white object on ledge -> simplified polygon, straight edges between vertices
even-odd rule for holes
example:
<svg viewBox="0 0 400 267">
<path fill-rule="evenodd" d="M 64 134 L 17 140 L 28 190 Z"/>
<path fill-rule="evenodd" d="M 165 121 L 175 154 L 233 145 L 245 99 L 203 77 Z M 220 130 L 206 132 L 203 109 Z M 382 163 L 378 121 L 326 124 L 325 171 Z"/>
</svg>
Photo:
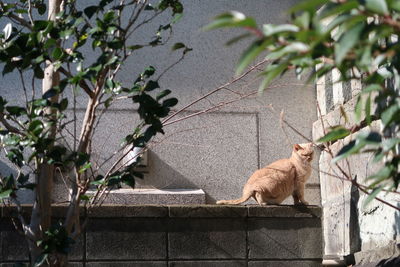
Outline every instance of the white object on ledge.
<svg viewBox="0 0 400 267">
<path fill-rule="evenodd" d="M 201 189 L 138 189 L 123 188 L 111 190 L 103 204 L 157 204 L 162 205 L 185 204 L 206 204 L 205 192 Z M 92 195 L 95 193 L 94 189 L 87 192 L 88 195 Z"/>
</svg>

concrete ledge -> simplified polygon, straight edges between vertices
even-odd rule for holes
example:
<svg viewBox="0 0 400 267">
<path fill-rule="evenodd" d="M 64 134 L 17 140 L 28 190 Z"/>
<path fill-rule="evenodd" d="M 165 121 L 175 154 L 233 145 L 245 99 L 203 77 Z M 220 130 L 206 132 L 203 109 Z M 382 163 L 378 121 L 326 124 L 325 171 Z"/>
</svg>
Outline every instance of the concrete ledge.
<svg viewBox="0 0 400 267">
<path fill-rule="evenodd" d="M 248 217 L 265 217 L 263 218 L 269 217 L 273 218 L 280 217 L 294 217 L 299 218 L 303 217 L 308 218 L 313 217 L 320 218 L 322 215 L 322 210 L 319 206 L 311 205 L 306 206 L 304 205 L 281 205 L 277 206 L 268 206 L 264 207 L 260 206 L 248 206 Z"/>
<path fill-rule="evenodd" d="M 244 218 L 248 217 L 255 218 L 273 218 L 282 217 L 305 218 L 320 218 L 322 215 L 322 207 L 311 205 L 306 206 L 302 205 L 269 205 L 265 206 L 251 205 L 211 205 L 207 204 L 183 205 L 131 205 L 109 204 L 103 204 L 105 205 L 88 208 L 81 206 L 80 209 L 81 216 L 87 215 L 91 218 L 160 218 L 164 217 L 177 218 Z M 16 210 L 15 206 L 6 206 L 0 205 L 0 211 L 1 217 L 5 218 L 14 217 Z M 53 217 L 60 218 L 64 217 L 68 209 L 68 205 L 55 205 L 52 207 Z M 22 205 L 24 214 L 28 215 L 32 210 L 32 205 Z"/>
<path fill-rule="evenodd" d="M 234 266 L 288 266 L 292 263 L 301 266 L 313 266 L 322 261 L 321 207 L 315 206 L 243 206 L 199 205 L 105 205 L 100 207 L 90 208 L 81 207 L 81 214 L 89 217 L 86 228 L 76 241 L 68 257 L 73 261 L 83 263 L 89 266 L 207 266 L 211 267 Z M 0 207 L 3 215 L 0 219 L 0 266 L 15 261 L 28 261 L 28 253 L 25 240 L 15 231 L 10 218 L 13 207 Z M 53 206 L 55 219 L 61 218 L 66 214 L 68 206 Z M 32 210 L 31 206 L 23 206 L 26 213 Z"/>
</svg>

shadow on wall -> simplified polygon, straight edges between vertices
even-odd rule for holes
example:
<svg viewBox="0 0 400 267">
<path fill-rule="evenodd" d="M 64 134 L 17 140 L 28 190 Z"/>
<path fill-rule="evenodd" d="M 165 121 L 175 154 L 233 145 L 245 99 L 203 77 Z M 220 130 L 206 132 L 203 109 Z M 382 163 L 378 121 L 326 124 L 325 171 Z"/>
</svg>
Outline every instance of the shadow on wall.
<svg viewBox="0 0 400 267">
<path fill-rule="evenodd" d="M 143 180 L 137 180 L 138 188 L 146 188 L 169 189 L 204 189 L 193 183 L 178 171 L 174 168 L 168 164 L 162 159 L 153 151 L 149 150 L 148 153 L 149 173 L 145 173 Z M 206 203 L 215 203 L 216 200 L 210 196 L 206 191 Z"/>
<path fill-rule="evenodd" d="M 10 165 L 8 165 L 2 160 L 0 160 L 0 172 L 1 176 L 7 176 L 11 174 L 15 175 L 16 173 L 17 172 L 13 169 L 8 166 Z"/>
</svg>

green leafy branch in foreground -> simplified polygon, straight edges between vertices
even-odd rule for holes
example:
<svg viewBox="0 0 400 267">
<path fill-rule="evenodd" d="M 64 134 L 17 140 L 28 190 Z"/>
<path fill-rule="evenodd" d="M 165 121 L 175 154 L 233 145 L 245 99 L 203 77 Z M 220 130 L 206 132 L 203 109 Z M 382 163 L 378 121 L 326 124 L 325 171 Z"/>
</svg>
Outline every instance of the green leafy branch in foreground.
<svg viewBox="0 0 400 267">
<path fill-rule="evenodd" d="M 242 72 L 251 62 L 261 55 L 272 61 L 261 74 L 264 78 L 259 88 L 260 93 L 274 80 L 292 69 L 299 76 L 312 73 L 307 82 L 314 81 L 336 68 L 341 74 L 340 82 L 356 79 L 364 85 L 358 98 L 355 110 L 355 125 L 350 129 L 340 126 L 333 127 L 319 142 L 331 143 L 344 138 L 363 126 L 370 125 L 373 120 L 380 120 L 383 128 L 381 132 L 360 133 L 340 150 L 333 161 L 336 162 L 351 155 L 371 151 L 374 155 L 374 162 L 383 162 L 383 167 L 375 174 L 367 178 L 369 185 L 362 190 L 370 195 L 366 202 L 370 201 L 382 190 L 397 191 L 400 179 L 400 157 L 399 153 L 400 137 L 395 135 L 399 132 L 400 120 L 400 99 L 399 95 L 400 81 L 400 2 L 395 0 L 367 0 L 363 1 L 351 0 L 334 1 L 326 0 L 306 0 L 288 10 L 292 19 L 290 24 L 265 24 L 259 27 L 254 19 L 236 11 L 228 12 L 217 17 L 204 29 L 208 30 L 229 27 L 237 27 L 245 29 L 248 33 L 239 36 L 230 41 L 229 45 L 248 36 L 257 37 L 242 55 L 237 67 L 238 73 Z M 377 108 L 372 111 L 375 101 Z M 349 179 L 355 182 L 350 175 Z"/>
<path fill-rule="evenodd" d="M 76 239 L 85 223 L 80 222 L 79 204 L 92 206 L 101 204 L 101 192 L 126 184 L 135 187 L 135 179 L 144 177 L 137 171 L 136 160 L 123 164 L 124 148 L 145 147 L 154 136 L 164 132 L 161 120 L 167 116 L 178 101 L 169 89 L 163 89 L 159 78 L 181 60 L 191 49 L 182 43 L 173 44 L 172 50 L 179 50 L 183 53 L 179 60 L 160 72 L 158 78 L 155 67 L 136 66 L 136 71 L 145 70 L 135 79 L 124 83 L 118 74 L 129 57 L 142 53 L 151 53 L 154 47 L 166 45 L 171 36 L 173 26 L 183 14 L 183 5 L 179 0 L 139 1 L 122 1 L 102 0 L 81 9 L 75 0 L 23 0 L 6 2 L 0 0 L 0 20 L 5 27 L 0 34 L 0 59 L 3 75 L 20 75 L 21 89 L 12 93 L 19 100 L 0 97 L 0 150 L 14 166 L 16 175 L 0 176 L 0 202 L 8 204 L 15 204 L 20 224 L 15 224 L 27 238 L 32 266 L 66 266 L 69 260 L 67 256 L 72 239 Z M 129 100 L 132 110 L 138 109 L 138 123 L 126 133 L 123 144 L 114 152 L 101 158 L 103 162 L 99 165 L 93 157 L 94 137 L 97 127 L 101 124 L 104 113 L 121 99 Z M 68 209 L 63 220 L 52 227 L 52 198 L 56 169 L 66 185 Z M 33 190 L 34 203 L 30 217 L 23 216 L 18 193 L 20 189 Z M 149 35 L 143 36 L 136 34 L 145 24 Z M 87 102 L 82 113 L 77 111 L 77 103 L 83 104 Z M 35 86 L 38 80 L 42 82 L 41 93 Z M 162 25 L 155 19 L 163 14 Z M 95 193 L 87 194 L 88 189 L 94 189 Z"/>
</svg>

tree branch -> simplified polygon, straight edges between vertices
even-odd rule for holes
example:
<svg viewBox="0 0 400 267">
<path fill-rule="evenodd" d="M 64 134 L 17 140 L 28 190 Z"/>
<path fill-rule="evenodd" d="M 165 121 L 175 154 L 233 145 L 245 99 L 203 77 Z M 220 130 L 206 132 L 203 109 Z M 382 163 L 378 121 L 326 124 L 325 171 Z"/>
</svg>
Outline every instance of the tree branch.
<svg viewBox="0 0 400 267">
<path fill-rule="evenodd" d="M 18 134 L 21 134 L 21 131 L 17 128 L 9 124 L 7 120 L 5 119 L 4 114 L 5 113 L 0 112 L 0 121 L 6 129 L 10 132 Z"/>
<path fill-rule="evenodd" d="M 89 86 L 85 81 L 86 80 L 80 80 L 79 85 L 88 95 L 91 99 L 92 98 L 94 97 L 94 93 Z M 58 70 L 67 77 L 70 78 L 74 76 L 69 72 L 69 71 L 62 67 L 61 66 Z"/>
</svg>

